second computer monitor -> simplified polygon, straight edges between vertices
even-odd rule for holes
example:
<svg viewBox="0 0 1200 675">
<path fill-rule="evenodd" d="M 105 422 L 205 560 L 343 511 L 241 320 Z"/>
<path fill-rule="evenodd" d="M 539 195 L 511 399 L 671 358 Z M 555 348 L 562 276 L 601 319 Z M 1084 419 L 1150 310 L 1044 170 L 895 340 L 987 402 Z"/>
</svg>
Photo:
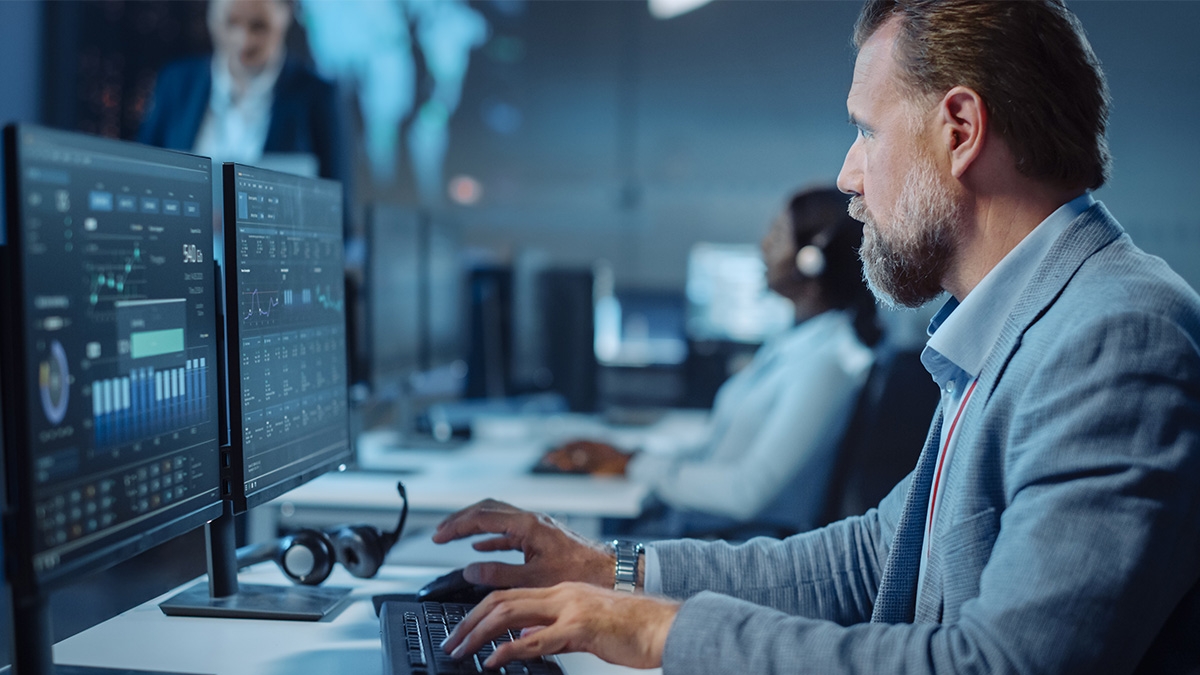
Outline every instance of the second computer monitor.
<svg viewBox="0 0 1200 675">
<path fill-rule="evenodd" d="M 230 448 L 223 460 L 224 489 L 238 512 L 259 505 L 349 460 L 346 324 L 344 287 L 342 184 L 234 164 L 224 164 L 226 292 Z"/>
<path fill-rule="evenodd" d="M 422 361 L 423 337 L 422 225 L 420 214 L 414 210 L 393 205 L 377 204 L 371 208 L 368 224 L 367 281 L 368 355 L 370 384 L 378 398 L 392 398 L 401 393 L 405 379 L 424 368 Z"/>
<path fill-rule="evenodd" d="M 794 321 L 794 310 L 790 302 L 769 290 L 766 284 L 766 270 L 759 248 L 753 245 L 698 243 L 690 251 L 687 273 L 687 334 L 693 340 L 706 340 L 759 343 L 791 326 Z"/>
</svg>

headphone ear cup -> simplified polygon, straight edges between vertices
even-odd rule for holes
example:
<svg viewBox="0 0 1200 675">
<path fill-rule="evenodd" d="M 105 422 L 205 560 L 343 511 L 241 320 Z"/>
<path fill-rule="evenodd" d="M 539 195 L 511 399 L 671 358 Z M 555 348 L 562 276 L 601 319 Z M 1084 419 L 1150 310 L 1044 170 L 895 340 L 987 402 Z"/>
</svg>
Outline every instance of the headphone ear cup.
<svg viewBox="0 0 1200 675">
<path fill-rule="evenodd" d="M 374 576 L 382 565 L 386 553 L 382 541 L 382 536 L 376 528 L 367 525 L 344 526 L 330 534 L 337 560 L 354 576 L 360 578 L 369 578 Z"/>
<path fill-rule="evenodd" d="M 809 244 L 800 248 L 796 255 L 795 261 L 797 270 L 804 276 L 808 278 L 816 278 L 821 276 L 825 270 L 826 264 L 825 256 L 821 247 L 815 244 Z"/>
<path fill-rule="evenodd" d="M 318 585 L 330 575 L 336 560 L 336 552 L 330 539 L 322 532 L 306 529 L 280 539 L 276 561 L 281 569 L 293 582 L 306 585 Z"/>
</svg>

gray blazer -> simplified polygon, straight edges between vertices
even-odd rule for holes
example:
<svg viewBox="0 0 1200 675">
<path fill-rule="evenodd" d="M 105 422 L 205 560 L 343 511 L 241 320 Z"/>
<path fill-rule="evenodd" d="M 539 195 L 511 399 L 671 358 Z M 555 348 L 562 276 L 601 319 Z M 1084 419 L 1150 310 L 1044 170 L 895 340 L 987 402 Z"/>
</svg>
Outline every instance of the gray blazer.
<svg viewBox="0 0 1200 675">
<path fill-rule="evenodd" d="M 1200 670 L 1200 298 L 1160 260 L 1139 250 L 1099 203 L 1072 222 L 1026 288 L 979 376 L 977 390 L 960 424 L 957 451 L 947 472 L 922 596 L 915 597 L 918 558 L 941 413 L 937 413 L 918 467 L 869 513 L 781 541 L 757 539 L 740 546 L 684 540 L 655 544 L 666 594 L 686 600 L 670 632 L 664 657 L 664 673 L 1173 673 Z"/>
</svg>

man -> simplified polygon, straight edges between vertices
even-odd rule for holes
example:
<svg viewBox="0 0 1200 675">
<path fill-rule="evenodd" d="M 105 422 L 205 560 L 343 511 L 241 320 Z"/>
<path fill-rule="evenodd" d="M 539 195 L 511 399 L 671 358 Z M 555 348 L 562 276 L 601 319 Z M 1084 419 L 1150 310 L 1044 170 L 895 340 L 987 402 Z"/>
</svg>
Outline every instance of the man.
<svg viewBox="0 0 1200 675">
<path fill-rule="evenodd" d="M 160 73 L 152 101 L 138 134 L 139 142 L 210 156 L 219 161 L 257 162 L 264 153 L 311 154 L 316 160 L 319 175 L 344 181 L 350 176 L 343 138 L 343 125 L 334 86 L 318 77 L 312 70 L 286 56 L 285 39 L 292 20 L 292 4 L 287 0 L 211 0 L 207 20 L 215 51 L 212 57 L 193 58 L 170 64 Z"/>
<path fill-rule="evenodd" d="M 661 542 L 648 547 L 643 567 L 646 596 L 604 590 L 636 560 L 622 543 L 617 553 L 568 533 L 548 519 L 488 501 L 449 517 L 434 534 L 437 542 L 479 533 L 499 533 L 476 548 L 524 550 L 525 565 L 473 564 L 467 579 L 498 586 L 558 586 L 492 593 L 446 641 L 453 654 L 469 653 L 503 625 L 545 626 L 496 651 L 492 664 L 536 653 L 585 650 L 625 665 L 662 666 L 667 673 L 750 672 L 1106 672 L 1195 672 L 1200 662 L 1200 381 L 1200 298 L 1161 262 L 1139 251 L 1089 190 L 1104 184 L 1109 164 L 1104 138 L 1108 101 L 1104 77 L 1076 19 L 1056 0 L 969 2 L 965 0 L 869 0 L 856 27 L 857 59 L 847 107 L 858 132 L 838 179 L 865 225 L 862 255 L 866 274 L 877 294 L 898 304 L 918 306 L 945 290 L 954 296 L 934 319 L 923 361 L 944 393 L 918 466 L 875 510 L 783 541 L 759 539 L 740 546 L 690 541 Z"/>
</svg>

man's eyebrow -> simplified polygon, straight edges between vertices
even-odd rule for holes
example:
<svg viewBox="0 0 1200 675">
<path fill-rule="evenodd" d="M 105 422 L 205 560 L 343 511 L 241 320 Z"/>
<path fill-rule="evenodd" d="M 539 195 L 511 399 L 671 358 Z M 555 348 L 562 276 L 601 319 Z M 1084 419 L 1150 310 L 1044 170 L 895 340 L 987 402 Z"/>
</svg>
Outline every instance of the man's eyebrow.
<svg viewBox="0 0 1200 675">
<path fill-rule="evenodd" d="M 848 119 L 848 123 L 853 126 L 865 129 L 870 129 L 869 125 L 866 124 L 856 118 L 854 114 L 849 114 Z"/>
</svg>

